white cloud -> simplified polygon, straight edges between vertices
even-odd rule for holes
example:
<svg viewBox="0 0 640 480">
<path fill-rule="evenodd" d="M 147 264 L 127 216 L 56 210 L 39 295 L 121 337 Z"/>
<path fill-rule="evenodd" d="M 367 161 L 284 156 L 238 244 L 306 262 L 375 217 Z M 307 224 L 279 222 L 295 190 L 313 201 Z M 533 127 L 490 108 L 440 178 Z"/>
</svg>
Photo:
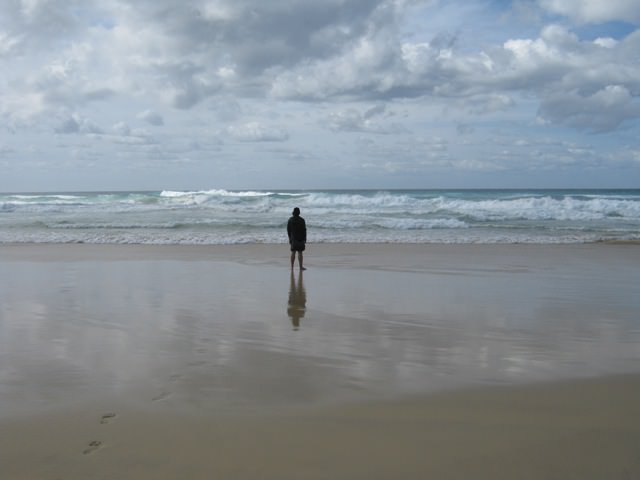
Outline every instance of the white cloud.
<svg viewBox="0 0 640 480">
<path fill-rule="evenodd" d="M 608 48 L 611 49 L 615 47 L 618 43 L 616 40 L 608 37 L 600 37 L 595 40 L 594 39 L 594 44 L 604 48 Z"/>
<path fill-rule="evenodd" d="M 609 0 L 605 1 L 599 0 L 539 0 L 540 5 L 544 8 L 553 13 L 567 16 L 576 22 L 585 23 L 599 23 L 613 21 L 620 21 L 631 22 L 636 24 L 640 23 L 640 5 L 638 0 Z"/>
<path fill-rule="evenodd" d="M 266 125 L 253 121 L 244 124 L 232 125 L 226 128 L 226 133 L 236 140 L 244 142 L 281 142 L 289 139 L 289 134 L 284 127 L 270 125 Z"/>
</svg>

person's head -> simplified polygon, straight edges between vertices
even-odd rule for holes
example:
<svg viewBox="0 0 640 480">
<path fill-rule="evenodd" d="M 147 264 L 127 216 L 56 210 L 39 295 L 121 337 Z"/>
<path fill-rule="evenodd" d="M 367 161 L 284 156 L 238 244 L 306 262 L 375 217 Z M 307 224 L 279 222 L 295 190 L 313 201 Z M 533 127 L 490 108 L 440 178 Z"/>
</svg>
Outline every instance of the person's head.
<svg viewBox="0 0 640 480">
<path fill-rule="evenodd" d="M 297 207 L 295 207 L 292 212 L 293 216 L 299 216 L 300 214 L 300 209 Z"/>
</svg>

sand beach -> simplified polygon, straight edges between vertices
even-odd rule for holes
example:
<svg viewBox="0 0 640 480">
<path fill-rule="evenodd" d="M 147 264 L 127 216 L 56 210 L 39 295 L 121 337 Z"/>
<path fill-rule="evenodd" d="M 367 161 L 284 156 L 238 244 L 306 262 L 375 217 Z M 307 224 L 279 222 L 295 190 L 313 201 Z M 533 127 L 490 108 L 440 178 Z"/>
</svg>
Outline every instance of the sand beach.
<svg viewBox="0 0 640 480">
<path fill-rule="evenodd" d="M 290 271 L 286 245 L 170 246 L 62 244 L 20 244 L 0 246 L 0 479 L 300 479 L 475 478 L 640 479 L 640 247 L 636 244 L 600 244 L 510 245 L 311 244 L 305 255 L 306 272 Z"/>
</svg>

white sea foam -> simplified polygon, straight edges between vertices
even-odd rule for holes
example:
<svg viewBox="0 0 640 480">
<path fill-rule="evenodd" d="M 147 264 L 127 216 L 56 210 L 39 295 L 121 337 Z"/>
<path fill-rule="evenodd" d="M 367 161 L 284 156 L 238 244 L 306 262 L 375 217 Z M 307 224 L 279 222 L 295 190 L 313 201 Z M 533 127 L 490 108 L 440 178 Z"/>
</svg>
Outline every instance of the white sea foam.
<svg viewBox="0 0 640 480">
<path fill-rule="evenodd" d="M 309 226 L 309 238 L 311 242 L 502 243 L 557 243 L 640 239 L 640 191 L 404 191 L 234 191 L 213 189 L 200 191 L 127 192 L 0 195 L 0 242 L 181 243 L 242 243 L 253 242 L 280 243 L 286 241 L 284 226 L 293 206 L 301 208 Z"/>
</svg>

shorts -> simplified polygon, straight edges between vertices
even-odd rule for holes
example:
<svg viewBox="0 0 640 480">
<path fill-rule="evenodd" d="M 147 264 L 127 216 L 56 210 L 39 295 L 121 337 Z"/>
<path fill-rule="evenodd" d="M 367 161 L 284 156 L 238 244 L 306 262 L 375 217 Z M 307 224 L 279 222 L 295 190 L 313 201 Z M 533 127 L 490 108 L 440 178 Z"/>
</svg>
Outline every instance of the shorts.
<svg viewBox="0 0 640 480">
<path fill-rule="evenodd" d="M 292 252 L 298 251 L 301 252 L 305 250 L 305 242 L 303 241 L 294 240 L 290 242 L 290 247 Z"/>
</svg>

